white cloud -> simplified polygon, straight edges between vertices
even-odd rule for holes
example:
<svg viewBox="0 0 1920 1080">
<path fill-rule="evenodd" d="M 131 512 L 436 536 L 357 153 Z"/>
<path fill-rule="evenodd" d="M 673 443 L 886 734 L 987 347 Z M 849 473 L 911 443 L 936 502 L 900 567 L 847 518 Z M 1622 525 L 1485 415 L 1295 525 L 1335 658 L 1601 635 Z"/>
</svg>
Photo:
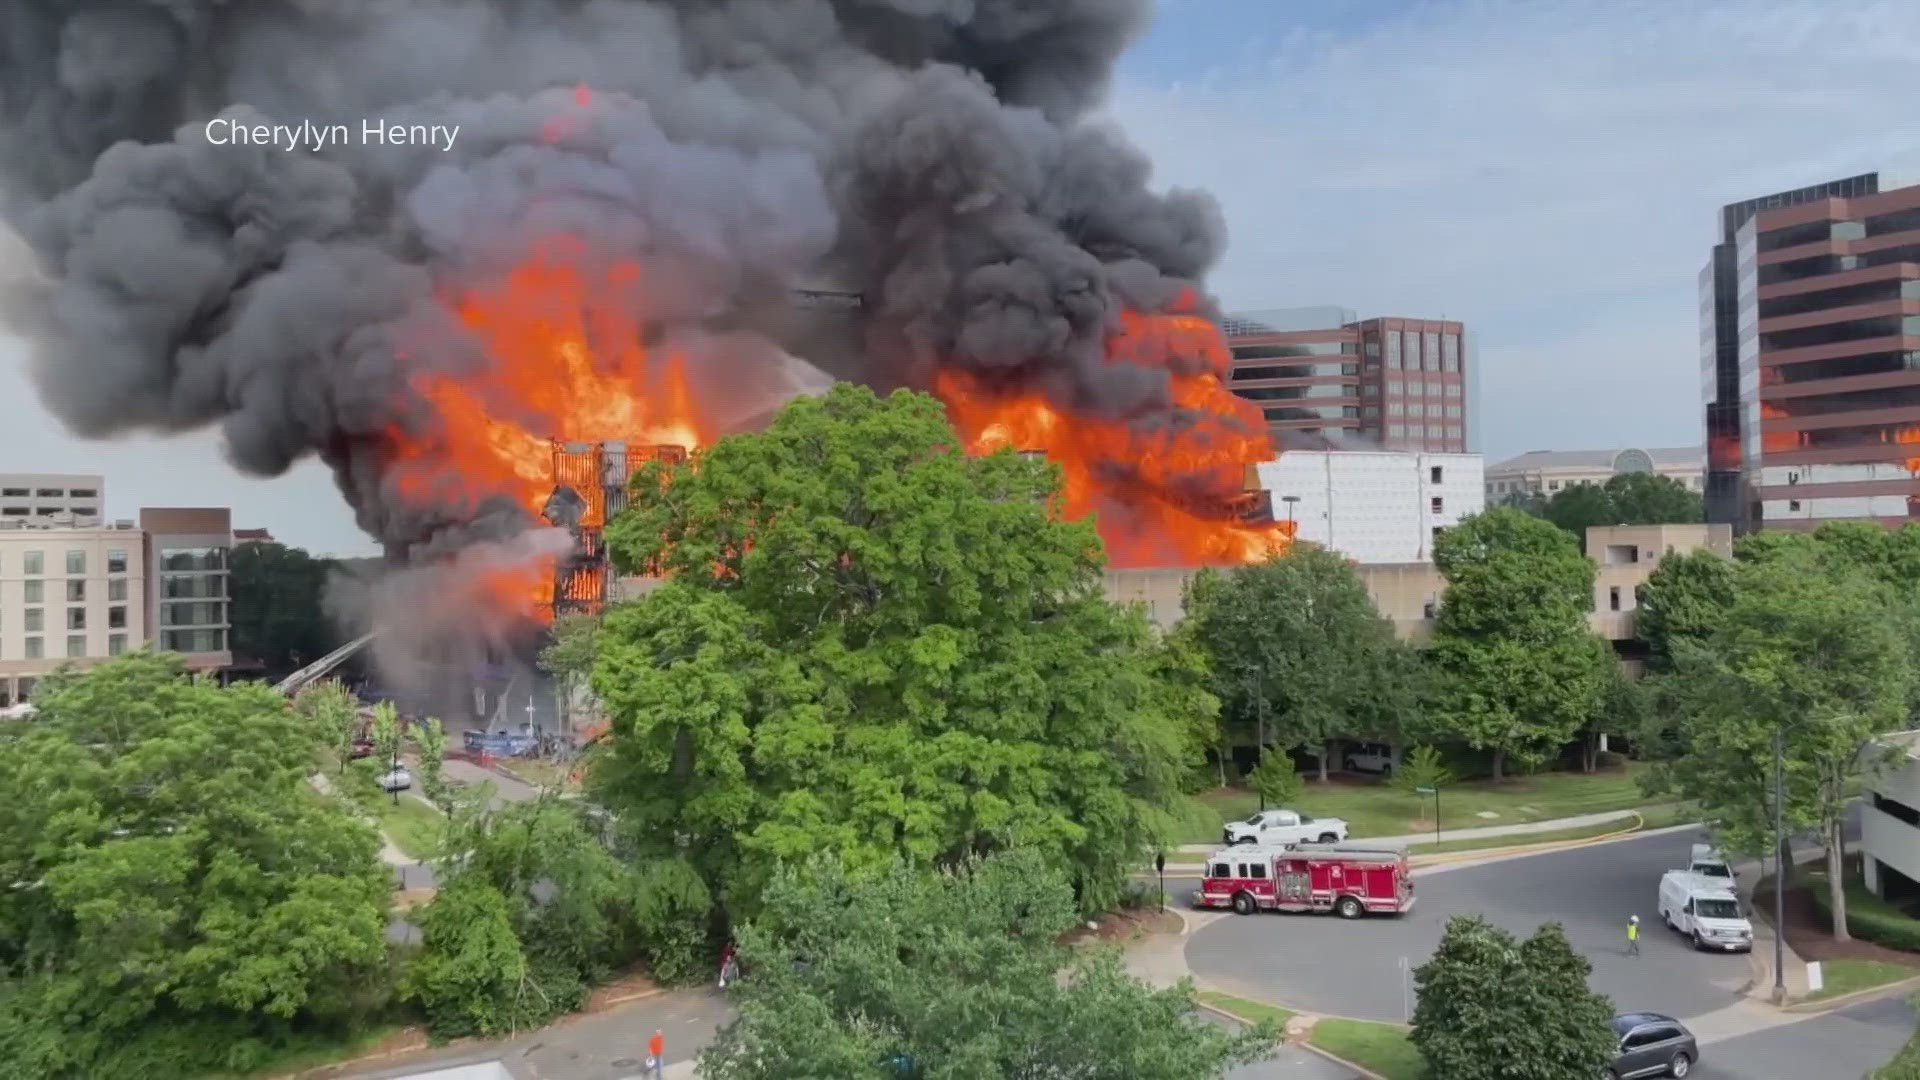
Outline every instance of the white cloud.
<svg viewBox="0 0 1920 1080">
<path fill-rule="evenodd" d="M 1166 183 L 1211 189 L 1224 204 L 1233 240 L 1211 284 L 1231 309 L 1339 302 L 1363 313 L 1462 318 L 1480 339 L 1482 446 L 1491 454 L 1538 447 L 1699 441 L 1697 275 L 1716 237 L 1719 205 L 1866 170 L 1920 177 L 1920 12 L 1909 0 L 1639 3 L 1616 0 L 1427 4 L 1402 19 L 1343 33 L 1278 34 L 1269 56 L 1208 71 L 1180 87 L 1122 86 L 1113 115 L 1156 160 Z"/>
</svg>

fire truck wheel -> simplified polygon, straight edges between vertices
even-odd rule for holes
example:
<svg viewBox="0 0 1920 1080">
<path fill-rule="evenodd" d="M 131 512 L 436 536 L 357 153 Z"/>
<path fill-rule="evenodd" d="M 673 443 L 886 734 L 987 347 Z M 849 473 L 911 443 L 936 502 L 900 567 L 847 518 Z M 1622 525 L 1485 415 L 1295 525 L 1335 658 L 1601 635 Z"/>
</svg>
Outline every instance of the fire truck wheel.
<svg viewBox="0 0 1920 1080">
<path fill-rule="evenodd" d="M 1335 906 L 1336 914 L 1345 919 L 1356 919 L 1364 915 L 1364 908 L 1362 904 L 1357 898 L 1350 896 L 1340 897 Z"/>
<path fill-rule="evenodd" d="M 1242 915 L 1249 915 L 1255 912 L 1256 906 L 1254 899 L 1250 894 L 1242 892 L 1235 895 L 1233 902 L 1233 908 L 1236 913 Z"/>
</svg>

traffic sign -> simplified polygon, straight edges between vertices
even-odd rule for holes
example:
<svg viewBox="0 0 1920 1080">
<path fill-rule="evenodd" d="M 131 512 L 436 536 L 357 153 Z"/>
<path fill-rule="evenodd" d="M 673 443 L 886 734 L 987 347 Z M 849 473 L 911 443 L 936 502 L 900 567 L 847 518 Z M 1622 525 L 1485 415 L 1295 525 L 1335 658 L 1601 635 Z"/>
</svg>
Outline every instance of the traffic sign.
<svg viewBox="0 0 1920 1080">
<path fill-rule="evenodd" d="M 1430 794 L 1436 794 L 1437 788 L 1430 786 L 1419 786 L 1414 789 L 1417 794 L 1425 795 Z"/>
</svg>

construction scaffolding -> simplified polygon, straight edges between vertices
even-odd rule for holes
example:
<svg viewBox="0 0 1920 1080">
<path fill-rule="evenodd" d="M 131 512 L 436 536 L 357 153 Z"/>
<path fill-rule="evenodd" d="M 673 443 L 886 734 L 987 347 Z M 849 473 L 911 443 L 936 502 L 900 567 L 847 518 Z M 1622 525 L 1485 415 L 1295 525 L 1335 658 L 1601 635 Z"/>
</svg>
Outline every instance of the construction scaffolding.
<svg viewBox="0 0 1920 1080">
<path fill-rule="evenodd" d="M 553 526 L 567 528 L 575 540 L 573 553 L 556 567 L 553 594 L 554 616 L 575 613 L 598 614 L 607 604 L 613 575 L 604 535 L 605 524 L 627 507 L 632 474 L 647 461 L 681 462 L 687 459 L 687 450 L 681 446 L 640 444 L 631 446 L 624 442 L 566 442 L 555 440 L 552 445 L 554 486 L 542 514 Z"/>
</svg>

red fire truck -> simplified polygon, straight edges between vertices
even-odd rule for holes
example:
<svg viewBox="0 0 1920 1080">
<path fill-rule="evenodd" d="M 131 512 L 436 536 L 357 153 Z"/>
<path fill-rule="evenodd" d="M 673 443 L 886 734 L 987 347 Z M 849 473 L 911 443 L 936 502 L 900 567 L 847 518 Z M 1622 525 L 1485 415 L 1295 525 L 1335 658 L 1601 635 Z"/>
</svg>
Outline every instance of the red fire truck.
<svg viewBox="0 0 1920 1080">
<path fill-rule="evenodd" d="M 1333 912 L 1348 920 L 1370 913 L 1400 914 L 1412 910 L 1415 901 L 1409 863 L 1405 849 L 1351 842 L 1335 844 L 1304 844 L 1289 848 L 1246 845 L 1223 848 L 1208 858 L 1201 886 L 1195 896 L 1196 907 L 1229 908 L 1242 915 L 1265 909 L 1293 912 Z"/>
</svg>

